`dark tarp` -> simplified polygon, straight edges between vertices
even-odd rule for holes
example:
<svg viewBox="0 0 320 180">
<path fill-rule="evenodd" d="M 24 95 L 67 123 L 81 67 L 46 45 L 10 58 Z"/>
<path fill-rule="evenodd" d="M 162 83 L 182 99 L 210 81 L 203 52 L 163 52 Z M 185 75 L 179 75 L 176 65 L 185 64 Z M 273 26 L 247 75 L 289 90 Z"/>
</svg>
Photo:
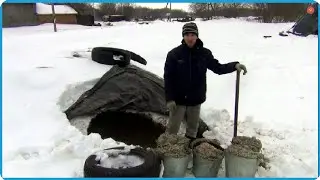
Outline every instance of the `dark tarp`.
<svg viewBox="0 0 320 180">
<path fill-rule="evenodd" d="M 315 10 L 313 14 L 306 14 L 300 19 L 299 19 L 293 27 L 293 34 L 299 35 L 302 36 L 307 36 L 311 34 L 317 34 L 318 30 L 318 4 L 316 3 L 315 2 L 312 6 L 314 9 Z"/>
<path fill-rule="evenodd" d="M 164 89 L 163 81 L 159 77 L 130 64 L 129 66 L 122 68 L 118 66 L 114 66 L 105 74 L 101 78 L 94 87 L 86 92 L 69 108 L 65 112 L 68 118 L 71 119 L 78 116 L 87 115 L 94 115 L 106 111 L 114 111 L 131 110 L 147 112 L 153 112 L 161 114 L 168 114 L 167 110 L 165 106 Z"/>
<path fill-rule="evenodd" d="M 82 116 L 94 116 L 102 112 L 111 111 L 122 111 L 131 110 L 141 112 L 152 112 L 164 115 L 168 115 L 168 111 L 166 107 L 164 84 L 163 79 L 145 70 L 133 65 L 129 65 L 125 67 L 114 66 L 106 73 L 102 77 L 94 86 L 94 87 L 82 94 L 78 100 L 70 107 L 65 112 L 68 119 L 71 119 Z M 199 128 L 199 133 L 201 134 L 208 129 L 207 125 L 201 120 Z"/>
</svg>

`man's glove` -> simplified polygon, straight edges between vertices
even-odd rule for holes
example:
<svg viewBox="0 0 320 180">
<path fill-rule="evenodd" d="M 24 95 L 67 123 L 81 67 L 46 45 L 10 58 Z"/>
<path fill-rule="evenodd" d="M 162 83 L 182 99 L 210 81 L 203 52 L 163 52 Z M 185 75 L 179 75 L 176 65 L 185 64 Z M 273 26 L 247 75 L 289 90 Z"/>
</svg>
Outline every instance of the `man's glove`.
<svg viewBox="0 0 320 180">
<path fill-rule="evenodd" d="M 247 72 L 246 66 L 242 64 L 239 63 L 235 65 L 235 67 L 237 70 L 237 71 L 241 72 L 242 69 L 244 71 L 243 75 L 245 75 Z"/>
<path fill-rule="evenodd" d="M 169 101 L 167 104 L 167 108 L 171 111 L 169 112 L 173 112 L 176 108 L 176 104 L 175 101 Z"/>
</svg>

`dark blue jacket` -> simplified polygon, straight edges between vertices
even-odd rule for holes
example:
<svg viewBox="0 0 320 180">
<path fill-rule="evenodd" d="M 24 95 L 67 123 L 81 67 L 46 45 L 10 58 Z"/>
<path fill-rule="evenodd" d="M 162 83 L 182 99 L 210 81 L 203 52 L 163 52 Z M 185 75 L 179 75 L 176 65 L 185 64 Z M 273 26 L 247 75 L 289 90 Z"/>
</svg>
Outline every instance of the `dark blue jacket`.
<svg viewBox="0 0 320 180">
<path fill-rule="evenodd" d="M 192 106 L 202 104 L 206 99 L 206 92 L 207 88 L 206 83 L 206 73 L 208 69 L 219 75 L 230 73 L 236 71 L 235 66 L 238 62 L 233 62 L 225 64 L 220 64 L 217 59 L 214 58 L 210 50 L 203 47 L 203 42 L 199 39 L 198 39 L 194 48 L 189 48 L 182 39 L 182 44 L 168 52 L 165 64 L 164 71 L 165 93 L 167 102 L 172 100 L 176 102 L 176 104 L 181 105 Z"/>
</svg>

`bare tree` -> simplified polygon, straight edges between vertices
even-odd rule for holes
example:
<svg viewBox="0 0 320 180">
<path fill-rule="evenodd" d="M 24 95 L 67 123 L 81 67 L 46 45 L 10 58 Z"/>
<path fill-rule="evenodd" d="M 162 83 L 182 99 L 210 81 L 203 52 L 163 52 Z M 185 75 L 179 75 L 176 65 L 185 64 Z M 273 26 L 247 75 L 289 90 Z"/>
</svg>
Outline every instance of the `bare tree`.
<svg viewBox="0 0 320 180">
<path fill-rule="evenodd" d="M 171 12 L 171 18 L 181 18 L 186 17 L 186 16 L 188 13 L 182 10 L 176 9 L 172 9 Z"/>
<path fill-rule="evenodd" d="M 212 17 L 217 15 L 216 12 L 220 10 L 222 6 L 222 3 L 209 3 L 210 8 L 211 6 L 211 11 Z"/>
<path fill-rule="evenodd" d="M 257 3 L 256 2 L 255 7 L 260 13 L 257 14 L 258 16 L 262 16 L 262 21 L 266 23 L 277 22 L 283 22 L 294 21 L 300 16 L 304 14 L 305 14 L 308 4 L 300 3 Z"/>
<path fill-rule="evenodd" d="M 242 3 L 224 3 L 223 6 L 224 14 L 225 14 L 224 16 L 228 17 L 232 17 L 234 18 L 239 16 L 239 11 L 242 7 Z"/>
<path fill-rule="evenodd" d="M 209 16 L 209 14 L 211 14 L 209 10 L 208 12 L 208 3 L 191 3 L 189 7 L 192 13 L 196 16 L 201 17 L 199 18 L 204 18 Z"/>
<path fill-rule="evenodd" d="M 157 10 L 158 9 L 152 9 L 144 7 L 135 7 L 134 10 L 133 17 L 140 19 L 140 18 L 143 19 L 150 19 L 161 18 L 160 12 L 159 14 Z"/>
<path fill-rule="evenodd" d="M 93 6 L 92 8 L 91 4 L 87 3 L 64 3 L 64 4 L 69 6 L 73 8 L 74 10 L 78 12 L 78 14 L 84 15 L 88 14 L 93 15 Z"/>
<path fill-rule="evenodd" d="M 117 13 L 120 14 L 124 15 L 125 17 L 129 19 L 133 18 L 134 11 L 134 7 L 133 3 L 120 3 L 118 4 L 117 5 Z"/>
<path fill-rule="evenodd" d="M 116 8 L 117 4 L 115 3 L 101 3 L 99 6 L 99 8 L 100 12 L 104 14 L 105 15 L 111 15 L 116 13 Z"/>
</svg>

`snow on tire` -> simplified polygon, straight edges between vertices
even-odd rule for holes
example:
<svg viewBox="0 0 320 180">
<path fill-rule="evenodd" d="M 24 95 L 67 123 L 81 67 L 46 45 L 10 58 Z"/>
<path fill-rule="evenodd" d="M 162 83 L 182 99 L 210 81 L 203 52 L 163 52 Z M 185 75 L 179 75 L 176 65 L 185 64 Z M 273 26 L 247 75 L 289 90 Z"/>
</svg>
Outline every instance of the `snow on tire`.
<svg viewBox="0 0 320 180">
<path fill-rule="evenodd" d="M 86 160 L 84 164 L 84 177 L 159 177 L 161 168 L 161 160 L 153 151 L 149 151 L 141 148 L 130 149 L 128 153 L 120 153 L 115 156 L 112 155 L 104 159 L 99 157 L 95 154 L 89 156 Z M 134 159 L 140 158 L 143 161 L 128 162 Z M 123 161 L 121 166 L 119 161 Z"/>
</svg>

